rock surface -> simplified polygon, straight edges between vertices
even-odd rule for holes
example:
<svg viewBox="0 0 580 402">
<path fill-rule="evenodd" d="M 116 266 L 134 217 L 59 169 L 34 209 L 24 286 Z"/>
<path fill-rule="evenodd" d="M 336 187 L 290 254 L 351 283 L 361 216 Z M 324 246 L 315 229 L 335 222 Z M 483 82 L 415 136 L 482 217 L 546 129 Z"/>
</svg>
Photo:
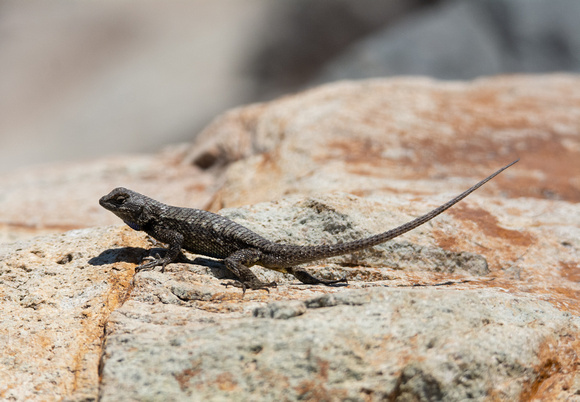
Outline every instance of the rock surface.
<svg viewBox="0 0 580 402">
<path fill-rule="evenodd" d="M 482 79 L 471 82 L 438 82 L 425 78 L 406 78 L 335 83 L 269 103 L 250 106 L 226 114 L 205 130 L 191 147 L 186 159 L 205 169 L 226 165 L 225 182 L 214 198 L 213 209 L 266 201 L 292 194 L 313 194 L 343 191 L 367 197 L 407 194 L 409 198 L 415 195 L 440 194 L 442 189 L 456 194 L 518 156 L 522 159 L 518 166 L 490 183 L 485 190 L 488 194 L 502 194 L 512 197 L 531 197 L 580 201 L 580 183 L 576 175 L 580 168 L 580 142 L 577 128 L 580 124 L 580 78 L 573 76 L 556 75 L 552 76 L 508 76 Z"/>
<path fill-rule="evenodd" d="M 516 400 L 532 396 L 561 396 L 580 391 L 580 377 L 577 372 L 579 340 L 576 335 L 580 324 L 580 319 L 556 309 L 548 303 L 495 290 L 403 289 L 375 289 L 329 294 L 297 303 L 285 302 L 273 303 L 253 310 L 253 318 L 234 313 L 224 314 L 217 323 L 213 314 L 182 308 L 166 308 L 138 302 L 129 302 L 115 312 L 109 321 L 101 395 L 103 401 L 148 399 L 195 400 L 449 400 L 485 399 Z"/>
<path fill-rule="evenodd" d="M 201 207 L 209 203 L 215 189 L 215 177 L 196 167 L 181 163 L 182 153 L 178 147 L 172 147 L 156 155 L 128 155 L 68 164 L 34 167 L 0 177 L 0 185 L 2 192 L 0 198 L 0 241 L 7 242 L 29 237 L 36 234 L 54 233 L 91 226 L 118 223 L 118 219 L 99 206 L 98 199 L 116 187 L 123 186 L 148 194 L 156 193 L 162 198 L 175 204 L 190 205 Z"/>
<path fill-rule="evenodd" d="M 74 395 L 76 399 L 93 398 L 97 394 L 99 378 L 98 370 L 103 340 L 103 329 L 111 312 L 121 306 L 126 297 L 131 279 L 131 268 L 138 259 L 138 255 L 128 250 L 124 253 L 108 254 L 95 258 L 105 250 L 127 242 L 123 232 L 109 227 L 69 231 L 64 234 L 51 235 L 8 245 L 0 243 L 0 342 L 3 346 L 0 355 L 0 400 L 57 400 Z"/>
<path fill-rule="evenodd" d="M 126 186 L 172 204 L 210 207 L 252 229 L 275 241 L 307 244 L 346 241 L 383 231 L 431 210 L 517 156 L 521 161 L 452 209 L 422 227 L 375 249 L 308 264 L 311 273 L 327 278 L 348 276 L 349 287 L 324 287 L 299 284 L 294 278 L 254 266 L 258 278 L 279 283 L 278 289 L 245 293 L 222 284 L 232 276 L 217 261 L 186 253 L 187 260 L 169 265 L 165 271 L 134 272 L 135 264 L 160 250 L 142 234 L 122 225 L 78 230 L 0 245 L 0 336 L 8 347 L 0 353 L 0 399 L 124 400 L 128 399 L 351 400 L 580 399 L 580 206 L 580 154 L 580 79 L 569 76 L 497 77 L 468 83 L 405 79 L 337 83 L 268 103 L 233 110 L 210 125 L 193 145 L 167 150 L 158 155 L 89 162 L 73 166 L 23 172 L 17 177 L 0 178 L 5 190 L 0 198 L 0 221 L 47 228 L 47 222 L 72 222 L 77 226 L 116 223 L 114 215 L 98 208 L 96 199 L 118 184 Z"/>
</svg>

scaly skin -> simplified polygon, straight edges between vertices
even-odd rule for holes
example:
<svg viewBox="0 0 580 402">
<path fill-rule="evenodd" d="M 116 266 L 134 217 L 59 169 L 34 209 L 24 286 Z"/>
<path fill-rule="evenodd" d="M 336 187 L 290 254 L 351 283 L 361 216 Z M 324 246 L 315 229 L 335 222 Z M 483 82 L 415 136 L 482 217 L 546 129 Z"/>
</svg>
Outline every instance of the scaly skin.
<svg viewBox="0 0 580 402">
<path fill-rule="evenodd" d="M 274 243 L 253 232 L 247 228 L 219 215 L 203 210 L 170 206 L 133 191 L 120 187 L 115 189 L 99 200 L 100 205 L 114 213 L 135 230 L 144 231 L 154 238 L 169 245 L 165 256 L 139 266 L 136 270 L 150 269 L 161 265 L 163 272 L 166 265 L 175 261 L 182 249 L 195 253 L 223 260 L 227 268 L 240 280 L 230 284 L 247 289 L 266 289 L 277 286 L 275 282 L 265 283 L 260 281 L 248 267 L 258 265 L 281 272 L 292 274 L 303 283 L 329 285 L 346 282 L 346 278 L 330 281 L 319 279 L 293 266 L 338 255 L 346 254 L 378 245 L 401 235 L 429 221 L 454 205 L 518 161 L 518 159 L 497 171 L 451 200 L 424 215 L 386 232 L 351 242 L 317 246 L 301 246 Z"/>
</svg>

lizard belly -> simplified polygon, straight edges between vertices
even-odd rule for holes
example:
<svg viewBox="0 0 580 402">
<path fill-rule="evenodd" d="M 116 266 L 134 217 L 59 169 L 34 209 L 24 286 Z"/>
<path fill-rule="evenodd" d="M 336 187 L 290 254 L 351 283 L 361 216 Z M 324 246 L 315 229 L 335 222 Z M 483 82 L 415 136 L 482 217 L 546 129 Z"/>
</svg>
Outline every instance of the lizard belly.
<svg viewBox="0 0 580 402">
<path fill-rule="evenodd" d="M 216 236 L 200 236 L 199 234 L 196 236 L 189 236 L 185 238 L 182 248 L 190 252 L 207 256 L 209 257 L 223 259 L 228 257 L 235 252 L 240 249 L 235 242 L 224 241 L 224 240 Z"/>
</svg>

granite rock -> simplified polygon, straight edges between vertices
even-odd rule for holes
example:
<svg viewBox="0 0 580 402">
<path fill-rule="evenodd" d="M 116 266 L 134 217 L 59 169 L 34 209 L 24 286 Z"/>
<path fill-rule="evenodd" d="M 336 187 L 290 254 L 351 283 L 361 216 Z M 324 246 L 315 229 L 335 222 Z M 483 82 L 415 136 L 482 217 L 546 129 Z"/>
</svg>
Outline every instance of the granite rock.
<svg viewBox="0 0 580 402">
<path fill-rule="evenodd" d="M 572 75 L 495 77 L 467 83 L 412 78 L 336 83 L 267 103 L 232 110 L 209 126 L 194 143 L 136 159 L 126 157 L 27 171 L 1 179 L 0 221 L 46 228 L 48 223 L 82 226 L 120 223 L 116 226 L 90 228 L 0 244 L 0 335 L 7 346 L 0 356 L 0 398 L 57 400 L 202 399 L 414 400 L 573 399 L 580 395 L 579 327 L 580 303 L 580 185 L 576 173 L 580 167 L 580 80 Z M 198 207 L 205 205 L 277 242 L 316 244 L 351 240 L 390 229 L 438 206 L 517 156 L 522 161 L 433 221 L 378 248 L 306 265 L 311 273 L 326 278 L 348 277 L 348 286 L 326 287 L 300 284 L 292 277 L 258 267 L 251 268 L 260 279 L 280 283 L 276 290 L 246 292 L 222 285 L 232 278 L 219 261 L 187 253 L 163 273 L 157 270 L 134 273 L 134 267 L 145 257 L 162 251 L 141 232 L 134 232 L 96 204 L 99 197 L 121 184 L 171 204 Z"/>
<path fill-rule="evenodd" d="M 216 321 L 195 310 L 176 307 L 168 308 L 130 301 L 113 314 L 109 322 L 102 375 L 101 401 L 125 399 L 220 400 L 444 400 L 448 401 L 500 399 L 504 400 L 560 398 L 580 393 L 580 374 L 577 369 L 580 319 L 532 297 L 522 297 L 496 290 L 406 289 L 375 289 L 354 291 L 322 296 L 302 302 L 290 301 L 267 304 L 269 315 L 262 308 L 254 309 L 254 318 L 231 313 Z"/>
<path fill-rule="evenodd" d="M 0 400 L 31 400 L 94 399 L 98 396 L 99 379 L 98 368 L 102 350 L 104 329 L 111 312 L 122 305 L 128 291 L 134 262 L 139 260 L 139 252 L 132 250 L 112 254 L 103 251 L 127 241 L 127 230 L 121 231 L 110 227 L 78 230 L 37 238 L 8 245 L 0 243 L 0 342 L 3 346 L 0 355 Z"/>
</svg>

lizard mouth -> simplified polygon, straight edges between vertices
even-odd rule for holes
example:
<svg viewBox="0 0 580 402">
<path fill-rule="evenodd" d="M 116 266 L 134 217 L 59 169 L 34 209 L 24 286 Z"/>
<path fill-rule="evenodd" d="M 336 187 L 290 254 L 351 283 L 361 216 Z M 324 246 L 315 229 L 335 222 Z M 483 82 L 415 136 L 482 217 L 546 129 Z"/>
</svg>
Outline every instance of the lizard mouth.
<svg viewBox="0 0 580 402">
<path fill-rule="evenodd" d="M 112 206 L 110 202 L 108 201 L 107 196 L 104 196 L 99 199 L 99 204 L 104 208 L 108 210 L 112 210 Z"/>
</svg>

